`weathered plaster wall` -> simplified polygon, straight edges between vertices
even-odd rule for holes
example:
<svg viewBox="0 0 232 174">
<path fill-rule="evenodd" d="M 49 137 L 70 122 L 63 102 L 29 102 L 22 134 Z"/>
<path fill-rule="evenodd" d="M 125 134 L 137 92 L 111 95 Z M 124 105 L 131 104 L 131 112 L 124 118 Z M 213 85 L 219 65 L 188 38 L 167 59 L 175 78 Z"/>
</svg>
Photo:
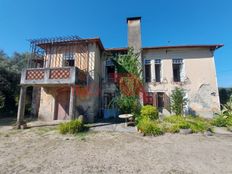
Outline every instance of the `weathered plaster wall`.
<svg viewBox="0 0 232 174">
<path fill-rule="evenodd" d="M 94 121 L 98 113 L 99 109 L 99 92 L 100 72 L 100 65 L 101 61 L 100 52 L 98 45 L 94 44 L 90 44 L 88 45 L 89 59 L 89 66 L 88 79 L 87 86 L 81 87 L 77 90 L 76 105 L 77 115 L 82 114 L 88 115 L 87 116 L 87 121 L 92 122 Z"/>
<path fill-rule="evenodd" d="M 184 65 L 184 75 L 185 83 L 181 87 L 186 90 L 187 96 L 189 100 L 188 106 L 191 113 L 200 115 L 204 117 L 212 117 L 215 112 L 219 111 L 220 107 L 218 90 L 217 86 L 217 82 L 215 66 L 214 61 L 213 52 L 206 48 L 191 48 L 193 49 L 188 49 L 154 50 L 147 50 L 143 52 L 143 59 L 152 59 L 152 79 L 154 79 L 154 59 L 162 59 L 162 69 L 161 74 L 163 83 L 160 84 L 148 83 L 145 86 L 146 91 L 155 92 L 166 92 L 169 96 L 175 87 L 180 87 L 180 84 L 174 83 L 173 80 L 172 58 L 179 58 L 183 59 Z"/>
<path fill-rule="evenodd" d="M 86 121 L 93 122 L 96 117 L 98 113 L 99 107 L 99 95 L 98 90 L 99 92 L 100 70 L 101 70 L 100 65 L 101 62 L 100 49 L 97 44 L 93 44 L 88 44 L 87 51 L 81 53 L 74 49 L 75 66 L 76 66 L 83 70 L 88 70 L 88 75 L 87 86 L 77 87 L 76 94 L 76 108 L 75 113 L 77 118 L 79 114 L 86 115 Z M 41 87 L 41 95 L 39 113 L 39 120 L 49 121 L 54 119 L 55 105 L 55 96 L 60 94 L 56 93 L 58 86 L 55 87 Z M 61 67 L 62 63 L 61 59 L 63 54 L 64 49 L 56 50 L 56 53 L 51 55 L 51 67 Z M 80 62 L 79 58 L 82 59 L 80 64 Z M 55 59 L 59 59 L 56 62 Z M 89 64 L 87 68 L 87 63 Z M 86 59 L 88 57 L 88 61 Z"/>
<path fill-rule="evenodd" d="M 54 88 L 45 87 L 41 87 L 40 105 L 39 110 L 38 119 L 42 121 L 49 121 L 53 120 L 54 116 L 55 100 L 55 95 L 56 89 Z"/>
</svg>

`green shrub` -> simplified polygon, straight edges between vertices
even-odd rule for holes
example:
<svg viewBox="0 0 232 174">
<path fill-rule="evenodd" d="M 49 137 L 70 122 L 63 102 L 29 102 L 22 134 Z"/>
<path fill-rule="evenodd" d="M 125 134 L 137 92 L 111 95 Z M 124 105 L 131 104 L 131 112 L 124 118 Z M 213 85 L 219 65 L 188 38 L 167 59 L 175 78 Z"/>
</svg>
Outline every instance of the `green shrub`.
<svg viewBox="0 0 232 174">
<path fill-rule="evenodd" d="M 226 118 L 227 122 L 226 120 L 227 124 L 227 127 L 231 127 L 232 125 L 232 116 L 230 116 Z"/>
<path fill-rule="evenodd" d="M 211 126 L 208 120 L 198 117 L 190 117 L 192 116 L 186 118 L 186 119 L 190 124 L 190 128 L 191 128 L 193 133 L 202 132 L 209 130 L 211 130 Z"/>
<path fill-rule="evenodd" d="M 185 98 L 186 94 L 184 90 L 185 89 L 179 88 L 177 88 L 177 87 L 172 91 L 171 98 L 171 106 L 172 112 L 173 112 L 177 115 L 183 115 L 183 113 L 184 109 L 187 104 L 188 101 L 186 97 Z"/>
<path fill-rule="evenodd" d="M 152 135 L 156 136 L 164 134 L 163 130 L 161 128 L 158 123 L 149 119 L 144 119 L 146 118 L 142 119 L 141 119 L 138 124 L 138 128 L 142 133 L 143 131 L 144 135 Z"/>
<path fill-rule="evenodd" d="M 218 116 L 214 117 L 212 121 L 212 125 L 219 127 L 226 127 L 227 125 L 227 121 L 225 117 L 223 116 Z"/>
<path fill-rule="evenodd" d="M 159 114 L 157 108 L 153 106 L 149 105 L 145 105 L 147 106 L 143 106 L 141 110 L 141 117 L 143 118 L 147 118 L 151 120 L 157 120 L 159 118 Z"/>
<path fill-rule="evenodd" d="M 79 132 L 82 132 L 84 130 L 84 126 L 83 121 L 82 119 L 74 119 L 76 120 L 72 120 L 68 122 L 62 123 L 59 125 L 59 132 L 62 134 L 67 134 L 67 133 L 71 134 L 75 134 Z"/>
<path fill-rule="evenodd" d="M 203 132 L 211 128 L 209 121 L 203 118 L 201 118 L 197 116 L 195 117 L 191 116 L 187 116 L 185 117 L 177 115 L 172 115 L 174 116 L 168 116 L 163 118 L 164 122 L 173 124 L 171 125 L 173 126 L 169 126 L 169 129 L 173 129 L 175 134 L 175 132 L 179 132 L 179 129 L 186 129 L 190 128 L 194 133 L 201 132 Z M 168 132 L 174 133 L 173 132 L 173 131 L 168 130 Z"/>
<path fill-rule="evenodd" d="M 183 116 L 177 115 L 171 115 L 173 116 L 168 116 L 164 117 L 163 121 L 164 120 L 166 122 L 173 123 L 177 123 L 185 121 L 185 118 Z"/>
<path fill-rule="evenodd" d="M 168 133 L 178 133 L 180 130 L 179 125 L 175 124 L 168 123 L 166 122 L 162 122 L 161 125 L 163 132 Z"/>
<path fill-rule="evenodd" d="M 190 124 L 186 121 L 182 121 L 184 122 L 180 122 L 178 125 L 180 129 L 189 129 L 190 128 Z"/>
</svg>

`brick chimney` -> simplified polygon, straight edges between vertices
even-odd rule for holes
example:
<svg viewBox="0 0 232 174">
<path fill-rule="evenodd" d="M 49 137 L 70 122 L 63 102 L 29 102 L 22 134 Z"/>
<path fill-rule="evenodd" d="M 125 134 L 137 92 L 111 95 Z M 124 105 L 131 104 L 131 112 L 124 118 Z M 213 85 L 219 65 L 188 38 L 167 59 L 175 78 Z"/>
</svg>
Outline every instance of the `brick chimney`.
<svg viewBox="0 0 232 174">
<path fill-rule="evenodd" d="M 141 51 L 141 25 L 140 27 L 141 21 L 141 17 L 129 17 L 128 19 L 127 17 L 128 31 L 128 47 L 133 47 L 135 52 L 137 53 Z"/>
</svg>

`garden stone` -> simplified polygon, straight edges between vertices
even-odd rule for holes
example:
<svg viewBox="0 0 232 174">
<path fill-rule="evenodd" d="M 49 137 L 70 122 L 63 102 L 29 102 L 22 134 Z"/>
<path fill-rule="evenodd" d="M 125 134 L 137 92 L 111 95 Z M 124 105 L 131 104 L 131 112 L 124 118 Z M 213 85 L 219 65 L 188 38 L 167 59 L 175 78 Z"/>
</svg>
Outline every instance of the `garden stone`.
<svg viewBox="0 0 232 174">
<path fill-rule="evenodd" d="M 206 131 L 205 130 L 204 135 L 209 136 L 213 136 L 213 133 L 210 131 Z"/>
<path fill-rule="evenodd" d="M 184 134 L 185 135 L 193 133 L 192 132 L 192 130 L 190 129 L 180 129 L 180 134 Z"/>
</svg>

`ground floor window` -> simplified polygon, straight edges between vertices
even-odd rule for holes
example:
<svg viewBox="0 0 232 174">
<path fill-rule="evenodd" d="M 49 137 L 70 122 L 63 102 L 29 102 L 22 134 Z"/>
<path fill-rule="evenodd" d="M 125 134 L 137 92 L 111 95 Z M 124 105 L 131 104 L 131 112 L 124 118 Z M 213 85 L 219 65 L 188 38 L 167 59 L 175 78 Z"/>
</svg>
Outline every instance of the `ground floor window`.
<svg viewBox="0 0 232 174">
<path fill-rule="evenodd" d="M 152 105 L 160 109 L 163 109 L 164 108 L 170 111 L 170 99 L 166 93 L 164 92 L 147 92 L 145 93 L 144 94 L 144 105 Z"/>
</svg>

